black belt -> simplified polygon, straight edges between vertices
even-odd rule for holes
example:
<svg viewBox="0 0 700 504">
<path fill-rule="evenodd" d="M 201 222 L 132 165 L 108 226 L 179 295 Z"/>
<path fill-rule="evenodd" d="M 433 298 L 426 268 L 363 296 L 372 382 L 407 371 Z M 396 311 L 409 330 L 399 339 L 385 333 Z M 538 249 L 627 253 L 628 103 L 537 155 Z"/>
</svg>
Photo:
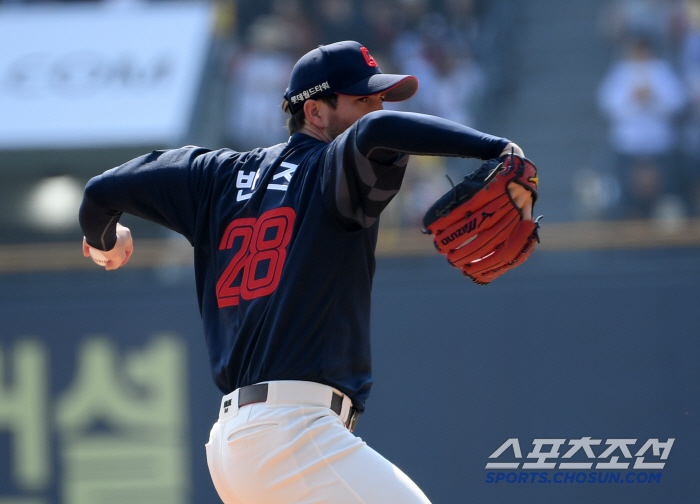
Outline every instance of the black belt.
<svg viewBox="0 0 700 504">
<path fill-rule="evenodd" d="M 246 405 L 255 403 L 266 402 L 268 395 L 268 383 L 263 383 L 240 387 L 238 395 L 238 408 Z M 329 408 L 339 416 L 341 413 L 343 400 L 343 396 L 334 391 Z M 349 413 L 347 422 L 345 424 L 348 429 L 352 432 L 354 430 L 359 414 L 358 410 L 353 405 Z"/>
</svg>

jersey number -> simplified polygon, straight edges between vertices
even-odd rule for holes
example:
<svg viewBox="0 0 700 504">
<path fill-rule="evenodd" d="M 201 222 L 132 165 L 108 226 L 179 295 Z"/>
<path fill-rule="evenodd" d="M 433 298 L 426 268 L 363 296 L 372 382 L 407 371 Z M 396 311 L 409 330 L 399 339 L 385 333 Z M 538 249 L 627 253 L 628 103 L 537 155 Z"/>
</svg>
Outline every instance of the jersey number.
<svg viewBox="0 0 700 504">
<path fill-rule="evenodd" d="M 219 308 L 238 305 L 241 297 L 248 300 L 267 295 L 273 292 L 278 285 L 286 257 L 286 247 L 290 240 L 296 214 L 292 208 L 282 207 L 265 212 L 258 218 L 247 218 L 234 220 L 227 227 L 220 243 L 219 250 L 229 250 L 241 244 L 218 281 L 216 291 Z"/>
</svg>

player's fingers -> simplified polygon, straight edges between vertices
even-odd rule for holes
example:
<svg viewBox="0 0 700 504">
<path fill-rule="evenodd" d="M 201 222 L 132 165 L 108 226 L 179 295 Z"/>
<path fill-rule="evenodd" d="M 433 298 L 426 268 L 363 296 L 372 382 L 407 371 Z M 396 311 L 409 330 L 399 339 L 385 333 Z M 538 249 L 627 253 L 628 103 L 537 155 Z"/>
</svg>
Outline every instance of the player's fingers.
<svg viewBox="0 0 700 504">
<path fill-rule="evenodd" d="M 122 261 L 121 266 L 125 265 L 129 260 L 133 252 L 133 243 L 131 239 L 130 239 L 125 250 L 125 258 L 123 262 Z"/>
<path fill-rule="evenodd" d="M 530 196 L 531 198 L 530 191 L 521 185 L 513 182 L 510 182 L 507 187 L 509 193 L 511 198 L 516 205 L 526 197 Z M 518 205 L 519 207 L 522 205 Z"/>
<path fill-rule="evenodd" d="M 520 207 L 521 216 L 524 221 L 533 221 L 533 211 L 532 213 L 533 208 L 532 199 L 530 196 L 526 196 L 522 203 Z"/>
<path fill-rule="evenodd" d="M 514 182 L 510 182 L 507 187 L 508 192 L 513 205 L 519 209 L 524 220 L 531 220 L 532 218 L 533 194 L 529 189 L 518 183 Z"/>
<path fill-rule="evenodd" d="M 518 156 L 523 157 L 524 157 L 524 154 L 522 149 L 516 144 L 512 142 L 511 142 L 506 145 L 506 146 L 501 153 L 499 157 L 511 154 L 511 153 Z"/>
<path fill-rule="evenodd" d="M 122 251 L 106 265 L 106 270 L 114 270 L 126 264 L 130 258 L 133 251 L 133 244 L 130 229 L 117 223 L 117 242 L 114 249 Z"/>
<path fill-rule="evenodd" d="M 90 254 L 89 247 L 87 244 L 85 236 L 83 239 L 83 255 L 86 257 L 90 257 Z"/>
</svg>

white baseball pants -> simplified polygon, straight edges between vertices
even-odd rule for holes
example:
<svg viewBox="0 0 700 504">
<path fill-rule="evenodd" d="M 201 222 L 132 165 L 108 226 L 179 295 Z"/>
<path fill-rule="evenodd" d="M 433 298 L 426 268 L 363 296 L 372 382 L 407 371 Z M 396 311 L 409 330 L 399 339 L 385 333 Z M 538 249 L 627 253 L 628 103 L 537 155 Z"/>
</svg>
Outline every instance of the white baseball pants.
<svg viewBox="0 0 700 504">
<path fill-rule="evenodd" d="M 423 492 L 399 469 L 346 429 L 342 420 L 350 406 L 350 399 L 345 396 L 340 417 L 329 408 L 333 388 L 315 383 L 283 381 L 268 383 L 268 401 L 238 407 L 238 390 L 224 397 L 218 421 L 214 424 L 206 447 L 208 465 L 216 489 L 224 504 L 431 504 Z"/>
</svg>

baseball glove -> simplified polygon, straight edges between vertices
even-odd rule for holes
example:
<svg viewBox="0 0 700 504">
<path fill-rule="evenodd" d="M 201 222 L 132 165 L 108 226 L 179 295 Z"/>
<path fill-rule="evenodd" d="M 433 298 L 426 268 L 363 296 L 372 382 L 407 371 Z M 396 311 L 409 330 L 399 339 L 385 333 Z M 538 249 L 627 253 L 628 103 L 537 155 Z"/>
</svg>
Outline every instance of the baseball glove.
<svg viewBox="0 0 700 504">
<path fill-rule="evenodd" d="M 433 235 L 436 249 L 447 257 L 450 264 L 459 269 L 476 284 L 485 285 L 504 273 L 524 262 L 529 257 L 538 241 L 539 217 L 533 221 L 530 211 L 524 212 L 524 205 L 518 206 L 515 201 L 522 202 L 522 197 L 514 199 L 512 195 L 517 184 L 531 193 L 533 208 L 537 197 L 538 179 L 536 166 L 527 159 L 513 154 L 509 154 L 486 162 L 432 205 L 425 215 L 423 221 L 425 233 Z"/>
</svg>

